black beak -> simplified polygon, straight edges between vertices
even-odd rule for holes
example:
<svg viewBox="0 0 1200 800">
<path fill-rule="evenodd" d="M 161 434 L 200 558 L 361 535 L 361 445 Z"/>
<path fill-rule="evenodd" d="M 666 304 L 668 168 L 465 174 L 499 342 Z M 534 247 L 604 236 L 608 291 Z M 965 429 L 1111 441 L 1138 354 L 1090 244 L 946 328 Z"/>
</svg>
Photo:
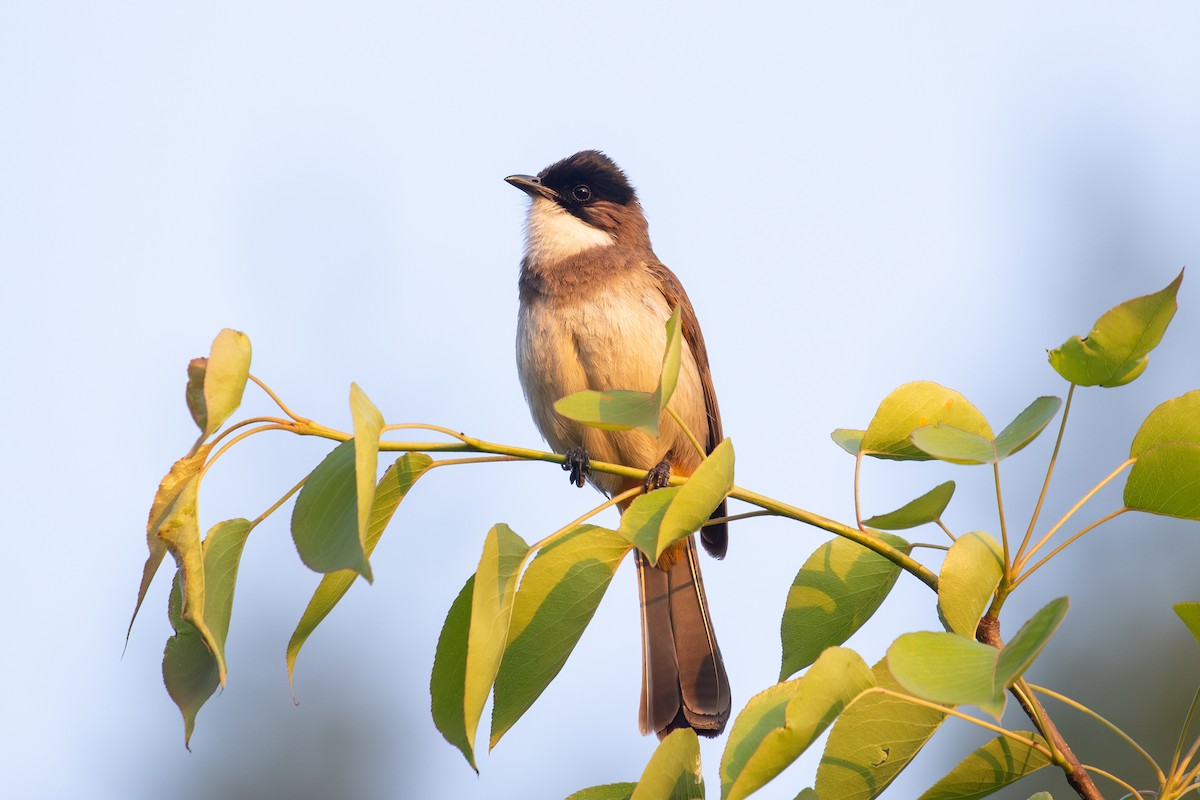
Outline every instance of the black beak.
<svg viewBox="0 0 1200 800">
<path fill-rule="evenodd" d="M 557 194 L 552 190 L 542 184 L 540 178 L 536 176 L 518 174 L 508 176 L 503 180 L 521 190 L 533 198 L 542 197 L 551 200 L 557 200 Z"/>
</svg>

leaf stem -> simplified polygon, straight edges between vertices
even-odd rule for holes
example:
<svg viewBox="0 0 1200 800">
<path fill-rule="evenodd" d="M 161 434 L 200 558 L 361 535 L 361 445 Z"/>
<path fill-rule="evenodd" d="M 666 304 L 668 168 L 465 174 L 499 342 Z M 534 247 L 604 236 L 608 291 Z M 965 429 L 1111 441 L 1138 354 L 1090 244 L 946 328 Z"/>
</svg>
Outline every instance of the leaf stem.
<svg viewBox="0 0 1200 800">
<path fill-rule="evenodd" d="M 1068 697 L 1044 687 L 1032 684 L 1026 684 L 1034 691 L 1054 699 L 1065 704 L 1090 717 L 1117 735 L 1135 750 L 1153 769 L 1161 785 L 1165 785 L 1166 777 L 1157 763 L 1142 746 L 1116 725 L 1098 713 L 1086 706 Z"/>
<path fill-rule="evenodd" d="M 229 427 L 224 430 L 214 438 L 211 444 L 214 446 L 233 432 L 250 425 L 257 424 L 273 424 L 290 428 L 292 423 L 281 418 L 264 416 L 262 417 L 254 417 L 243 420 Z"/>
<path fill-rule="evenodd" d="M 1062 443 L 1067 420 L 1071 406 L 1075 388 L 1075 384 L 1071 383 L 1064 406 L 1063 412 L 1057 437 L 1048 466 L 1045 479 L 1026 532 L 1018 549 L 1015 560 L 1020 563 L 1025 549 L 1030 541 L 1044 502 Z"/>
<path fill-rule="evenodd" d="M 950 539 L 953 542 L 957 541 L 957 537 L 952 533 L 939 517 L 935 522 Z"/>
<path fill-rule="evenodd" d="M 1007 584 L 1011 582 L 1013 571 L 1013 565 L 1010 559 L 1010 553 L 1009 538 L 1007 533 L 1006 518 L 1002 496 L 998 462 L 993 462 L 993 467 L 995 491 L 999 517 L 999 523 L 1002 535 L 1004 570 L 1003 583 Z"/>
<path fill-rule="evenodd" d="M 407 430 L 411 429 L 428 430 L 444 434 L 460 441 L 465 441 L 465 435 L 460 432 L 456 432 L 452 429 L 436 425 L 420 423 L 397 423 L 385 425 L 381 430 L 381 433 L 397 430 Z"/>
<path fill-rule="evenodd" d="M 223 454 L 240 441 L 253 435 L 262 432 L 270 430 L 293 430 L 291 423 L 281 423 L 279 424 L 266 424 L 243 432 L 229 441 L 214 454 L 208 460 L 199 471 L 197 477 L 198 483 L 210 468 L 220 457 Z"/>
<path fill-rule="evenodd" d="M 1185 740 L 1198 704 L 1200 701 L 1200 688 L 1198 688 L 1196 693 L 1190 706 L 1178 738 L 1171 765 L 1170 772 L 1174 773 L 1179 766 Z"/>
<path fill-rule="evenodd" d="M 872 692 L 878 693 L 962 719 L 1012 740 L 1037 751 L 1053 761 L 1054 755 L 1051 750 L 1035 741 L 1003 728 L 952 708 L 904 693 L 877 686 L 867 690 L 863 694 Z"/>
<path fill-rule="evenodd" d="M 1123 471 L 1135 462 L 1136 458 L 1130 458 L 1122 463 L 1088 492 L 1067 511 L 1063 516 L 1024 556 L 1016 566 L 1018 572 L 1029 562 L 1037 551 L 1044 546 L 1063 525 L 1087 502 L 1106 485 L 1113 480 Z"/>
<path fill-rule="evenodd" d="M 711 518 L 703 523 L 702 527 L 718 524 L 722 524 L 735 521 L 752 518 L 766 516 L 777 516 L 774 511 L 766 510 L 760 510 L 756 511 L 748 512 L 716 518 Z"/>
<path fill-rule="evenodd" d="M 547 536 L 530 546 L 519 571 L 523 570 L 524 564 L 528 557 L 597 514 L 612 506 L 643 493 L 643 487 L 639 485 L 614 496 Z"/>
<path fill-rule="evenodd" d="M 280 507 L 297 492 L 303 487 L 309 476 L 308 474 L 290 489 L 278 500 L 270 507 L 256 518 L 250 524 L 250 530 L 252 530 Z"/>
<path fill-rule="evenodd" d="M 447 459 L 431 462 L 427 468 L 428 470 L 436 467 L 453 466 L 469 464 L 507 462 L 518 461 L 523 460 L 512 456 L 482 456 L 478 457 L 473 457 L 453 459 Z"/>
<path fill-rule="evenodd" d="M 672 418 L 675 421 L 696 450 L 703 460 L 708 454 L 697 438 L 676 411 L 668 404 L 665 409 Z"/>
<path fill-rule="evenodd" d="M 1057 547 L 1050 553 L 1037 562 L 1034 566 L 1019 575 L 1012 585 L 1014 588 L 1039 569 L 1060 552 L 1085 534 L 1131 509 L 1122 507 L 1092 523 L 1082 529 Z M 1030 551 L 1029 556 L 1036 552 L 1036 548 Z"/>
<path fill-rule="evenodd" d="M 252 381 L 273 400 L 280 409 L 289 417 L 293 420 L 300 423 L 306 423 L 311 420 L 297 415 L 288 408 L 276 394 L 261 380 L 252 374 L 248 374 L 248 378 Z"/>
<path fill-rule="evenodd" d="M 728 496 L 773 512 L 777 515 L 796 520 L 851 540 L 881 555 L 910 573 L 936 592 L 938 584 L 937 575 L 906 553 L 890 545 L 881 538 L 872 533 L 846 525 L 735 485 Z"/>
<path fill-rule="evenodd" d="M 1106 778 L 1122 787 L 1139 800 L 1145 800 L 1144 796 L 1136 789 L 1126 782 L 1118 778 L 1114 775 L 1100 768 L 1085 764 L 1081 764 L 1082 769 L 1086 771 Z"/>
</svg>

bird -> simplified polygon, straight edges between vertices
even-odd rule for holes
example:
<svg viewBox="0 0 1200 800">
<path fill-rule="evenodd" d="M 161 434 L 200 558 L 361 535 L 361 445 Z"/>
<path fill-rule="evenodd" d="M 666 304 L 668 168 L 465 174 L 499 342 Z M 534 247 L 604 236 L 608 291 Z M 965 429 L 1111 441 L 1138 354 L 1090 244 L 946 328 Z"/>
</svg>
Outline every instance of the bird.
<svg viewBox="0 0 1200 800">
<path fill-rule="evenodd" d="M 696 313 L 678 277 L 653 253 L 646 218 L 632 184 L 613 160 L 599 150 L 584 150 L 554 163 L 535 175 L 513 174 L 504 179 L 531 198 L 525 225 L 525 247 L 519 274 L 519 303 L 516 349 L 519 379 L 535 424 L 553 451 L 564 456 L 572 483 L 582 487 L 586 481 L 610 497 L 643 484 L 646 491 L 666 486 L 671 474 L 689 476 L 703 460 L 680 426 L 663 411 L 657 438 L 639 430 L 611 431 L 588 427 L 557 414 L 554 402 L 577 391 L 656 390 L 666 343 L 665 324 L 676 307 L 680 312 L 682 352 L 678 382 L 670 404 L 709 454 L 722 440 L 722 425 L 706 349 Z M 694 534 L 673 544 L 655 563 L 635 549 L 642 633 L 642 684 L 639 711 L 639 731 L 663 738 L 673 730 L 688 727 L 707 737 L 719 735 L 728 720 L 731 706 L 729 681 L 714 632 L 700 569 Z M 700 534 L 704 548 L 719 560 L 727 551 L 727 523 L 720 521 L 702 527 Z M 590 471 L 591 458 L 647 471 L 645 481 Z M 711 517 L 726 517 L 724 500 Z M 631 500 L 618 505 L 623 514 Z"/>
</svg>

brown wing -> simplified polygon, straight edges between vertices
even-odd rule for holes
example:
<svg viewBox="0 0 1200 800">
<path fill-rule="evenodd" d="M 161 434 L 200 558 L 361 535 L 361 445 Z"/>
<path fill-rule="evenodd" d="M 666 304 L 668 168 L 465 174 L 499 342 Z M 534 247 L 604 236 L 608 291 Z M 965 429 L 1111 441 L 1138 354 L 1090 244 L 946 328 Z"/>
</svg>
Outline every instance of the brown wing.
<svg viewBox="0 0 1200 800">
<path fill-rule="evenodd" d="M 697 365 L 705 402 L 708 424 L 706 451 L 710 453 L 723 439 L 721 420 L 705 344 L 696 313 L 679 279 L 669 268 L 656 260 L 649 265 L 669 306 L 681 308 L 681 325 L 683 338 L 690 348 Z M 728 539 L 727 524 L 708 525 L 701 530 L 701 536 L 706 552 L 719 559 L 723 558 L 727 549 Z M 713 514 L 713 518 L 726 516 L 726 504 L 724 500 Z"/>
</svg>

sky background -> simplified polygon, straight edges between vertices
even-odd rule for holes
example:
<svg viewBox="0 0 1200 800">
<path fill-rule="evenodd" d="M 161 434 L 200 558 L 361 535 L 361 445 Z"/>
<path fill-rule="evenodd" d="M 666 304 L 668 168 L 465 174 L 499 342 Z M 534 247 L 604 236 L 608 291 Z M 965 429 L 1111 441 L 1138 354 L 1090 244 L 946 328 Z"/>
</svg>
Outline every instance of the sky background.
<svg viewBox="0 0 1200 800">
<path fill-rule="evenodd" d="M 187 359 L 204 354 L 222 326 L 246 331 L 254 345 L 253 371 L 303 415 L 347 428 L 349 383 L 356 380 L 391 422 L 436 422 L 494 441 L 541 447 L 515 376 L 513 345 L 525 197 L 502 181 L 588 147 L 606 150 L 638 186 L 657 253 L 684 281 L 704 328 L 727 433 L 737 445 L 739 484 L 838 519 L 853 520 L 852 461 L 828 439 L 834 427 L 865 427 L 880 399 L 902 382 L 929 378 L 966 393 L 1000 429 L 1036 396 L 1066 392 L 1044 355 L 1121 300 L 1163 288 L 1200 250 L 1200 7 L 1190 3 L 867 4 L 763 3 L 60 3 L 14 1 L 0 5 L 0 273 L 3 277 L 0 495 L 5 576 L 0 583 L 0 756 L 7 796 L 115 798 L 559 798 L 591 784 L 637 779 L 656 742 L 636 733 L 639 643 L 633 569 L 623 564 L 583 641 L 551 688 L 473 773 L 431 724 L 427 683 L 439 628 L 491 525 L 502 520 L 533 542 L 598 502 L 545 463 L 437 470 L 406 499 L 373 558 L 375 585 L 357 585 L 301 652 L 292 704 L 283 648 L 318 579 L 296 559 L 284 510 L 254 531 L 244 553 L 228 650 L 229 685 L 200 712 L 190 754 L 160 674 L 170 570 L 160 572 L 122 655 L 145 551 L 145 517 L 157 481 L 196 436 L 183 401 Z M 1073 610 L 1031 675 L 1105 712 L 1167 761 L 1200 666 L 1200 653 L 1168 607 L 1196 597 L 1197 525 L 1130 515 L 1084 539 L 1006 606 L 1006 632 L 1056 595 L 1070 594 Z M 755 519 L 735 526 L 727 560 L 703 563 L 715 624 L 733 683 L 735 710 L 778 678 L 780 613 L 794 573 L 826 536 L 795 524 Z M 1079 391 L 1041 531 L 1123 458 L 1140 421 L 1160 401 L 1200 386 L 1200 275 L 1188 274 L 1179 296 L 1181 310 L 1144 377 L 1125 389 Z M 259 514 L 319 461 L 330 443 L 269 433 L 238 446 L 206 476 L 200 523 Z M 952 476 L 960 487 L 945 520 L 954 531 L 998 530 L 987 470 L 872 462 L 863 473 L 864 512 L 883 513 Z M 849 644 L 873 662 L 898 632 L 938 628 L 932 595 L 906 575 L 879 615 Z M 986 736 L 951 722 L 887 796 L 913 798 Z M 1082 756 L 1147 787 L 1146 769 L 1076 713 L 1053 710 Z M 1052 443 L 1041 441 L 1004 464 L 1006 503 L 1013 520 L 1027 520 Z M 816 749 L 759 795 L 787 799 L 813 780 Z M 1060 776 L 1042 773 L 1003 796 L 1068 791 Z M 716 797 L 722 739 L 701 745 L 710 796 Z M 1081 525 L 1120 505 L 1114 487 L 1080 515 Z M 270 412 L 266 398 L 248 389 L 245 414 Z"/>
</svg>

